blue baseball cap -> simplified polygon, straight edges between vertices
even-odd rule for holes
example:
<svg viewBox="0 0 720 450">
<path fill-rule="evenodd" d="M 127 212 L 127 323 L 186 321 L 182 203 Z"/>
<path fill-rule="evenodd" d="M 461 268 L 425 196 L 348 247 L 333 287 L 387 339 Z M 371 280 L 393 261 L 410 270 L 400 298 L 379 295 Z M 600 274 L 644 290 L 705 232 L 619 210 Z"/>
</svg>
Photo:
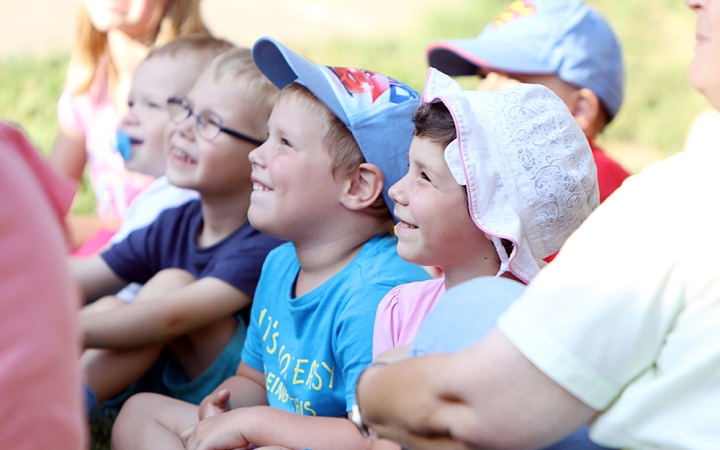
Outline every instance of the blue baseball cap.
<svg viewBox="0 0 720 450">
<path fill-rule="evenodd" d="M 596 94 L 612 120 L 617 114 L 622 104 L 624 91 L 624 72 L 621 48 L 615 35 L 607 21 L 598 13 L 580 0 L 517 0 L 493 21 L 475 38 L 434 42 L 427 48 L 428 65 L 452 76 L 477 74 L 479 68 L 529 75 L 557 75 L 561 80 L 580 88 L 588 88 Z"/>
<path fill-rule="evenodd" d="M 384 174 L 383 198 L 392 214 L 394 204 L 388 195 L 388 189 L 405 175 L 408 159 L 407 153 L 414 135 L 413 115 L 420 103 L 420 94 L 405 84 L 381 74 L 362 69 L 323 66 L 311 62 L 270 37 L 262 37 L 253 45 L 252 55 L 257 67 L 280 89 L 291 83 L 296 82 L 306 87 L 347 126 L 355 139 L 366 161 L 379 167 Z"/>
</svg>

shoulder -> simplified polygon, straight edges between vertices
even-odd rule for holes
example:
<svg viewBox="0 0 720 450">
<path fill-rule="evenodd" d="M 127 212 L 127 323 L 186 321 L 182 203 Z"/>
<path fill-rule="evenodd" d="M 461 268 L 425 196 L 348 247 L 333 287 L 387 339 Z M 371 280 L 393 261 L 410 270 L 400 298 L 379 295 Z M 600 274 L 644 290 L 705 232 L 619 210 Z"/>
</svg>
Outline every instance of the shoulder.
<svg viewBox="0 0 720 450">
<path fill-rule="evenodd" d="M 359 278 L 363 284 L 389 286 L 388 289 L 403 284 L 426 280 L 430 278 L 429 274 L 420 266 L 406 262 L 396 252 L 397 238 L 389 235 L 378 235 L 366 242 L 360 252 L 351 264 L 353 271 Z"/>
</svg>

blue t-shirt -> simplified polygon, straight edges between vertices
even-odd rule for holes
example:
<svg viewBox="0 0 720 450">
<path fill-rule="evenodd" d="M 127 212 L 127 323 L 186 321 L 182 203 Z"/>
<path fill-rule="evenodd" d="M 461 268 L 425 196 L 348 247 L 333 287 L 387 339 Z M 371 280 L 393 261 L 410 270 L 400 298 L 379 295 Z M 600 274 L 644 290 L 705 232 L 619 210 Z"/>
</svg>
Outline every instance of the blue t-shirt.
<svg viewBox="0 0 720 450">
<path fill-rule="evenodd" d="M 101 255 L 114 273 L 124 280 L 130 282 L 145 283 L 161 270 L 172 268 L 185 269 L 197 279 L 208 277 L 216 278 L 228 283 L 251 297 L 254 295 L 263 262 L 269 252 L 284 241 L 266 235 L 256 230 L 247 222 L 222 241 L 210 247 L 201 248 L 196 245 L 196 240 L 203 222 L 201 204 L 199 200 L 195 200 L 178 207 L 163 211 L 153 223 L 146 227 L 132 232 L 127 238 L 111 247 Z"/>
<path fill-rule="evenodd" d="M 396 253 L 397 238 L 385 235 L 371 238 L 349 264 L 312 292 L 293 299 L 294 286 L 300 267 L 292 243 L 284 244 L 270 253 L 264 265 L 251 312 L 251 319 L 241 359 L 252 368 L 264 372 L 268 399 L 271 406 L 301 414 L 336 417 L 345 416 L 354 402 L 355 384 L 361 372 L 372 360 L 372 335 L 377 306 L 384 296 L 394 287 L 401 284 L 428 279 L 429 275 L 423 268 L 403 261 Z"/>
</svg>

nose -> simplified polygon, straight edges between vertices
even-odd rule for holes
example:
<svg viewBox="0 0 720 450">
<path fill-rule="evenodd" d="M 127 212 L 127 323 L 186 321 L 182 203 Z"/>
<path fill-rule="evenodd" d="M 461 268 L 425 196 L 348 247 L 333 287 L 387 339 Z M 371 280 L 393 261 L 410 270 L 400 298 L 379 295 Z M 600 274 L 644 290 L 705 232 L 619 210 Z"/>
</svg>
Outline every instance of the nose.
<svg viewBox="0 0 720 450">
<path fill-rule="evenodd" d="M 182 137 L 190 141 L 194 141 L 195 139 L 196 117 L 191 114 L 180 122 L 174 125 L 176 129 Z"/>
<path fill-rule="evenodd" d="M 265 157 L 266 147 L 268 144 L 269 140 L 266 140 L 263 144 L 253 149 L 248 155 L 249 160 L 252 166 L 256 166 L 263 167 L 265 164 Z"/>
<path fill-rule="evenodd" d="M 125 115 L 120 122 L 121 125 L 124 126 L 138 125 L 139 121 L 137 116 L 132 107 L 130 107 Z"/>
<path fill-rule="evenodd" d="M 408 176 L 407 174 L 388 189 L 388 194 L 395 204 L 399 204 L 403 206 L 407 206 L 409 198 L 405 186 Z"/>
</svg>

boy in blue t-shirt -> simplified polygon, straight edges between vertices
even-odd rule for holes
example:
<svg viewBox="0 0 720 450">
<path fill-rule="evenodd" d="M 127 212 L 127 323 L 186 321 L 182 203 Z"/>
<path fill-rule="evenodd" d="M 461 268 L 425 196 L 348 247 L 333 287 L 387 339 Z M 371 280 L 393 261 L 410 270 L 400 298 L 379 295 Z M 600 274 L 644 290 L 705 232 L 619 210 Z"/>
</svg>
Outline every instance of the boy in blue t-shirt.
<svg viewBox="0 0 720 450">
<path fill-rule="evenodd" d="M 234 313 L 249 306 L 267 253 L 282 242 L 255 230 L 246 219 L 252 191 L 251 168 L 246 156 L 267 136 L 266 123 L 279 90 L 255 67 L 249 49 L 232 49 L 221 54 L 201 73 L 187 96 L 173 94 L 162 107 L 172 122 L 164 134 L 168 180 L 178 187 L 197 190 L 201 198 L 165 211 L 150 225 L 134 232 L 99 256 L 72 261 L 73 273 L 89 301 L 114 292 L 128 282 L 144 283 L 133 303 L 127 303 L 110 294 L 83 308 L 79 316 L 85 349 L 82 358 L 85 380 L 99 401 L 110 399 L 121 393 L 148 370 L 164 348 L 170 356 L 165 364 L 158 362 L 160 382 L 152 382 L 149 388 L 197 404 L 221 382 L 236 371 L 247 327 Z"/>
<path fill-rule="evenodd" d="M 153 394 L 134 396 L 120 412 L 113 431 L 113 447 L 119 449 L 151 448 L 161 444 L 163 448 L 245 448 L 250 445 L 289 448 L 338 449 L 368 445 L 347 417 L 354 401 L 354 387 L 361 370 L 370 363 L 374 316 L 379 301 L 393 287 L 404 282 L 430 278 L 423 268 L 402 261 L 395 251 L 396 240 L 391 234 L 394 222 L 388 207 L 387 190 L 403 174 L 413 129 L 411 118 L 419 103 L 419 93 L 393 79 L 364 70 L 326 67 L 311 63 L 270 38 L 262 38 L 253 46 L 253 58 L 260 69 L 282 90 L 268 123 L 269 140 L 251 153 L 253 192 L 248 215 L 253 225 L 264 232 L 291 241 L 270 253 L 264 265 L 253 306 L 248 334 L 237 374 L 224 382 L 197 407 Z"/>
</svg>

